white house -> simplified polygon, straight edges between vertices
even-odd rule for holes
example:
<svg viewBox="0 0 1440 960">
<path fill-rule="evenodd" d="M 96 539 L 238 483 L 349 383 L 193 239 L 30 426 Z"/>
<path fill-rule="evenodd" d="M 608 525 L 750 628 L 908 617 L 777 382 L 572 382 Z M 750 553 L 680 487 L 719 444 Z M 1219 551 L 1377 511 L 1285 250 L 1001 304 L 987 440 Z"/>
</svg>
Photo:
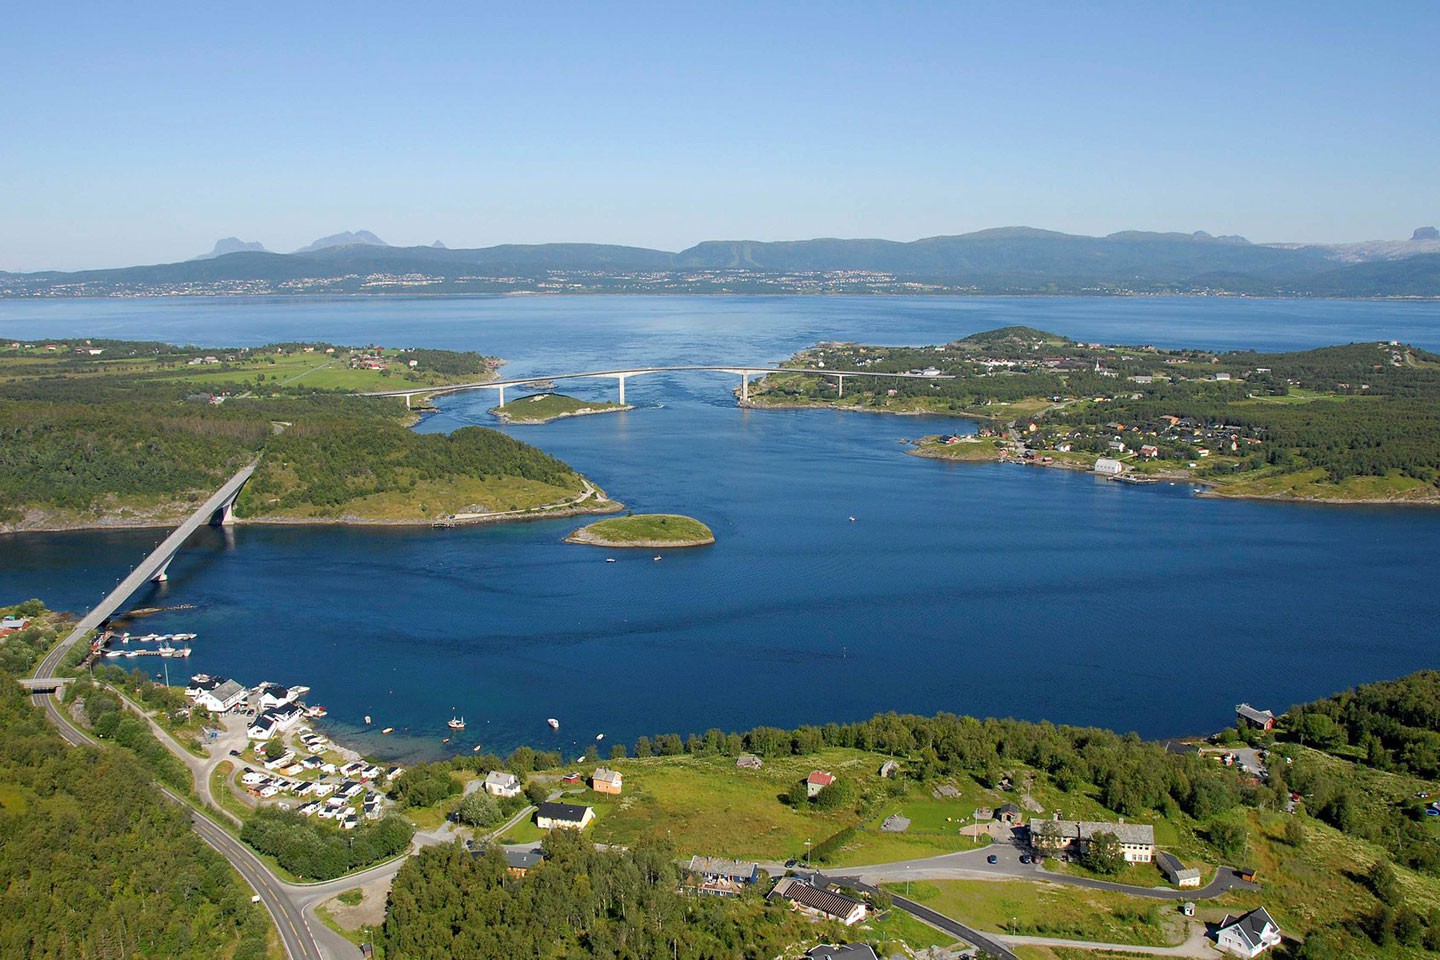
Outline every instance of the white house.
<svg viewBox="0 0 1440 960">
<path fill-rule="evenodd" d="M 256 698 L 258 709 L 263 711 L 283 706 L 292 702 L 296 698 L 290 689 L 275 683 L 265 682 L 254 688 L 252 694 Z"/>
<path fill-rule="evenodd" d="M 200 690 L 195 697 L 196 705 L 215 713 L 224 713 L 240 705 L 245 701 L 248 691 L 236 681 L 213 678 L 216 684 L 208 689 Z M 206 683 L 197 686 L 205 687 L 210 685 Z"/>
<path fill-rule="evenodd" d="M 1217 929 L 1216 944 L 1220 950 L 1245 958 L 1254 958 L 1266 950 L 1279 944 L 1282 938 L 1281 930 L 1265 909 L 1261 907 L 1237 917 L 1227 916 Z"/>
<path fill-rule="evenodd" d="M 1161 851 L 1155 854 L 1155 859 L 1162 872 L 1170 882 L 1180 888 L 1195 887 L 1200 887 L 1201 876 L 1200 869 L 1193 867 L 1187 867 L 1173 855 L 1167 852 Z"/>
<path fill-rule="evenodd" d="M 1095 836 L 1106 833 L 1113 834 L 1117 839 L 1126 862 L 1151 862 L 1154 858 L 1154 830 L 1151 825 L 1143 824 L 1056 820 L 1032 820 L 1030 827 L 1030 844 L 1036 850 L 1051 854 L 1073 851 L 1081 855 Z"/>
<path fill-rule="evenodd" d="M 520 781 L 514 774 L 502 771 L 491 771 L 486 777 L 483 783 L 484 790 L 491 795 L 501 797 L 516 797 L 521 791 Z"/>
<path fill-rule="evenodd" d="M 247 736 L 253 740 L 269 740 L 281 729 L 271 715 L 265 714 L 255 719 L 247 729 Z"/>
<path fill-rule="evenodd" d="M 595 815 L 592 807 L 553 802 L 539 804 L 536 815 L 536 825 L 543 830 L 559 828 L 570 829 L 582 829 L 593 821 Z"/>
<path fill-rule="evenodd" d="M 1124 465 L 1121 461 L 1107 457 L 1101 457 L 1096 460 L 1094 467 L 1094 472 L 1101 475 L 1108 476 L 1118 476 L 1124 472 Z"/>
</svg>

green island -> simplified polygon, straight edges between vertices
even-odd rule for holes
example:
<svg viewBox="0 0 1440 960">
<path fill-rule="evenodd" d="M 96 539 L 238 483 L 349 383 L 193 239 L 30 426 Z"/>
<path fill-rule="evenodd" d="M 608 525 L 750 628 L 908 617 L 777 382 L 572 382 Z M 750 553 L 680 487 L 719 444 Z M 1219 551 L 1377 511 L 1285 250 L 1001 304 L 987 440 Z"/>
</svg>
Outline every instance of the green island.
<svg viewBox="0 0 1440 960">
<path fill-rule="evenodd" d="M 71 621 L 32 600 L 0 611 L 27 624 L 5 637 L 0 695 L 0 856 L 7 953 L 59 957 L 89 944 L 165 944 L 167 956 L 268 957 L 265 917 L 237 893 L 237 880 L 183 826 L 183 812 L 163 802 L 152 780 L 197 799 L 196 757 L 226 758 L 207 786 L 225 793 L 213 814 L 285 879 L 341 877 L 403 853 L 388 890 L 340 888 L 320 915 L 352 940 L 377 927 L 379 956 L 425 958 L 530 955 L 541 942 L 599 956 L 792 956 L 818 942 L 864 942 L 888 957 L 954 945 L 955 937 L 918 921 L 892 900 L 901 895 L 985 933 L 1038 937 L 1159 949 L 1199 942 L 1207 925 L 1262 905 L 1286 934 L 1277 955 L 1298 960 L 1421 958 L 1440 953 L 1440 759 L 1440 672 L 1426 671 L 1292 707 L 1278 717 L 1237 707 L 1236 725 L 1210 737 L 1157 743 L 1101 729 L 963 716 L 884 714 L 857 723 L 640 736 L 631 744 L 590 744 L 577 762 L 523 745 L 505 757 L 477 751 L 385 775 L 371 789 L 384 792 L 383 817 L 352 830 L 276 806 L 293 800 L 246 797 L 234 771 L 306 752 L 339 764 L 344 748 L 298 730 L 259 745 L 244 743 L 235 762 L 203 733 L 219 721 L 198 707 L 180 711 L 183 692 L 106 665 L 69 686 L 61 709 L 101 746 L 68 748 L 16 684 Z M 1017 831 L 1044 832 L 1054 816 L 1150 830 L 1154 846 L 1198 871 L 1202 888 L 1189 893 L 1154 862 L 1127 862 L 1101 833 L 1069 863 L 1054 855 L 1025 872 L 985 863 Z M 784 861 L 806 861 L 836 876 L 857 875 L 877 892 L 854 891 L 868 911 L 854 927 L 812 920 L 762 896 L 788 868 Z M 67 852 L 89 862 L 100 848 L 118 886 L 145 880 L 147 895 L 116 920 L 112 901 L 86 899 L 94 880 L 52 854 L 61 835 Z M 693 856 L 741 859 L 760 871 L 732 897 L 696 896 L 702 879 L 685 868 Z M 536 805 L 556 800 L 592 811 L 593 819 L 579 831 L 541 829 Z M 957 876 L 908 876 L 932 855 L 968 852 L 970 869 Z M 53 911 L 79 897 L 92 923 L 36 937 Z M 544 858 L 517 874 L 494 841 L 536 843 Z M 1076 946 L 1016 946 L 1022 960 L 1061 960 L 1092 953 Z M 494 798 L 476 787 L 492 772 L 515 774 L 517 795 Z M 1219 892 L 1205 886 L 1237 866 L 1255 870 L 1254 883 Z M 307 783 L 340 777 L 309 771 L 291 775 Z M 1120 884 L 1104 890 L 1075 884 L 1091 878 Z M 98 816 L 118 797 L 125 815 Z M 1193 918 L 1177 909 L 1186 898 L 1197 903 Z"/>
<path fill-rule="evenodd" d="M 547 423 L 558 419 L 634 410 L 633 405 L 598 401 L 585 401 L 562 394 L 542 393 L 512 400 L 504 405 L 492 408 L 489 412 L 503 422 L 526 425 Z"/>
<path fill-rule="evenodd" d="M 493 378 L 496 359 L 476 353 L 286 342 L 254 348 L 212 348 L 98 339 L 26 343 L 0 340 L 0 532 L 116 526 L 166 526 L 183 518 L 239 468 L 259 457 L 259 466 L 235 504 L 241 522 L 330 523 L 450 523 L 613 512 L 621 508 L 566 464 L 521 441 L 484 427 L 467 427 L 446 435 L 417 433 L 409 428 L 417 416 L 400 400 L 357 397 L 352 392 L 459 383 Z"/>
<path fill-rule="evenodd" d="M 1281 353 L 1227 352 L 1086 343 L 1027 327 L 1005 327 L 936 346 L 900 347 L 825 342 L 798 354 L 786 364 L 800 368 L 915 374 L 910 378 L 845 377 L 842 398 L 832 377 L 772 373 L 750 387 L 751 407 L 826 407 L 890 414 L 936 414 L 981 419 L 994 436 L 925 438 L 912 452 L 922 456 L 962 460 L 1004 459 L 1088 471 L 1102 458 L 1120 464 L 1108 467 L 1130 480 L 1181 480 L 1205 485 L 1207 495 L 1341 503 L 1440 503 L 1440 355 L 1394 341 L 1368 342 Z"/>
<path fill-rule="evenodd" d="M 672 514 L 638 514 L 597 521 L 575 531 L 565 538 L 566 542 L 611 547 L 683 547 L 709 545 L 715 542 L 714 534 L 708 526 L 690 517 Z"/>
</svg>

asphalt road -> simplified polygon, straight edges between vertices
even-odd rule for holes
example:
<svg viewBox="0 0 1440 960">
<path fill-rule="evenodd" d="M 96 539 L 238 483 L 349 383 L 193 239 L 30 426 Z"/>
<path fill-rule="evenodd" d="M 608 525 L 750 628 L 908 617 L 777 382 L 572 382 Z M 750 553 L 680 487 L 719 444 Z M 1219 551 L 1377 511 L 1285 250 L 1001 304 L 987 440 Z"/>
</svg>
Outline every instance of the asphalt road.
<svg viewBox="0 0 1440 960">
<path fill-rule="evenodd" d="M 254 890 L 270 914 L 290 960 L 328 960 L 321 952 L 300 905 L 295 902 L 282 884 L 261 861 L 238 841 L 199 813 L 191 810 L 192 825 L 202 840 L 226 858 Z M 73 745 L 100 745 L 71 722 L 57 706 L 54 697 L 43 693 L 31 695 L 36 705 L 41 707 L 66 741 Z M 177 793 L 162 785 L 157 785 L 163 794 L 179 804 L 189 806 Z M 353 956 L 359 953 L 347 943 Z"/>
<path fill-rule="evenodd" d="M 902 896 L 890 893 L 894 906 L 923 921 L 954 935 L 1002 960 L 1018 960 L 1017 956 L 1000 942 L 989 936 L 920 904 L 913 902 Z M 815 880 L 817 884 L 824 885 L 833 883 L 871 894 L 878 892 L 878 888 L 864 882 L 860 878 L 852 876 L 830 876 L 816 873 Z"/>
</svg>

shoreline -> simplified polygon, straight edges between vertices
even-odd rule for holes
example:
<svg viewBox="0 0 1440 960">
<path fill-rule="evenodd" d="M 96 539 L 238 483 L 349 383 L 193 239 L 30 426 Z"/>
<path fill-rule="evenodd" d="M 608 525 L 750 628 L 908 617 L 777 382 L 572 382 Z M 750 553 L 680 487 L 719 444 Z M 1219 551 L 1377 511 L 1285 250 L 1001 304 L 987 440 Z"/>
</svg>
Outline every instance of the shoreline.
<svg viewBox="0 0 1440 960">
<path fill-rule="evenodd" d="M 802 403 L 789 401 L 758 403 L 753 397 L 750 401 L 737 401 L 737 407 L 744 409 L 767 410 L 831 410 L 882 415 L 919 417 L 926 416 L 978 420 L 993 422 L 1008 422 L 1003 418 L 988 414 L 965 412 L 917 410 L 895 410 L 827 403 Z"/>
<path fill-rule="evenodd" d="M 550 417 L 540 418 L 533 418 L 513 417 L 509 414 L 501 412 L 499 407 L 492 408 L 487 412 L 503 424 L 512 425 L 542 425 L 563 419 L 617 413 L 635 410 L 635 405 L 625 404 L 600 409 L 584 408 L 574 411 L 560 413 Z"/>
</svg>

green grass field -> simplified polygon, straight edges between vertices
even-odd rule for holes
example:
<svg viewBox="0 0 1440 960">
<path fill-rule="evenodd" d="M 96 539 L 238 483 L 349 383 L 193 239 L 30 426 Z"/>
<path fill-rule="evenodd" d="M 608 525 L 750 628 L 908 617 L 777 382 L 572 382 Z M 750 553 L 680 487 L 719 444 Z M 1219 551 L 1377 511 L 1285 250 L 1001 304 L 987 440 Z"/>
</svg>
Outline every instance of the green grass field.
<svg viewBox="0 0 1440 960">
<path fill-rule="evenodd" d="M 591 524 L 576 533 L 582 537 L 587 536 L 601 544 L 610 546 L 708 543 L 714 541 L 714 535 L 708 526 L 693 518 L 671 514 L 645 514 L 622 517 L 608 518 Z"/>
<path fill-rule="evenodd" d="M 515 399 L 504 405 L 492 408 L 489 413 L 517 423 L 541 423 L 567 416 L 573 416 L 582 411 L 597 413 L 630 409 L 629 405 L 610 402 L 580 400 L 576 398 L 559 394 L 544 393 Z"/>
<path fill-rule="evenodd" d="M 1153 946 L 1171 946 L 1184 940 L 1183 922 L 1174 903 L 1163 901 L 1148 901 L 1116 893 L 1044 883 L 1018 881 L 948 880 L 911 883 L 909 898 L 983 931 Z M 905 883 L 885 885 L 893 892 L 905 895 Z"/>
</svg>

